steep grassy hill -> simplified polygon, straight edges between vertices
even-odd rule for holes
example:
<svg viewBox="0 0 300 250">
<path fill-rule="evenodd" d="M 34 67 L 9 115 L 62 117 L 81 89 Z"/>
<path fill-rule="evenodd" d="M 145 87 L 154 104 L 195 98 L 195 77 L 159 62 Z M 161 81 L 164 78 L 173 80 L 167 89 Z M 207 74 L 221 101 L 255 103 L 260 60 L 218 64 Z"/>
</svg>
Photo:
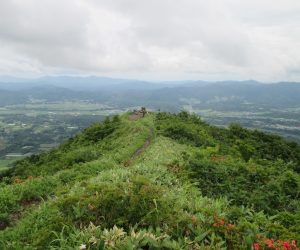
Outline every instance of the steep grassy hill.
<svg viewBox="0 0 300 250">
<path fill-rule="evenodd" d="M 15 167 L 2 174 L 0 185 L 0 249 L 179 249 L 298 249 L 296 245 L 300 240 L 300 146 L 276 136 L 244 129 L 238 125 L 232 125 L 228 130 L 211 126 L 201 121 L 198 117 L 183 112 L 176 115 L 164 113 L 150 114 L 143 118 L 128 114 L 111 118 L 102 123 L 96 123 L 51 152 L 31 157 L 16 163 Z"/>
</svg>

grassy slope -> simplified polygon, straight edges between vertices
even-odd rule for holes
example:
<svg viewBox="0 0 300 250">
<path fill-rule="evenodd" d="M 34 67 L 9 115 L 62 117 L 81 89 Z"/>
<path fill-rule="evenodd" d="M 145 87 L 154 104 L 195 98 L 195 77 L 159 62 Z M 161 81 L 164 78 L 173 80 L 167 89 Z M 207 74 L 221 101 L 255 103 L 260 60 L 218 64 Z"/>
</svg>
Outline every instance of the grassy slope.
<svg viewBox="0 0 300 250">
<path fill-rule="evenodd" d="M 187 167 L 187 155 L 195 153 L 210 156 L 218 147 L 207 146 L 200 148 L 188 143 L 183 143 L 165 136 L 157 126 L 154 115 L 135 121 L 128 121 L 126 114 L 120 121 L 108 126 L 116 126 L 115 130 L 104 138 L 89 144 L 80 136 L 72 142 L 49 154 L 45 154 L 38 159 L 21 162 L 15 170 L 2 180 L 0 196 L 0 220 L 9 227 L 0 233 L 0 249 L 79 249 L 80 244 L 85 244 L 88 249 L 140 249 L 144 247 L 152 249 L 219 249 L 223 248 L 236 249 L 246 249 L 251 247 L 258 233 L 269 233 L 281 225 L 262 213 L 244 207 L 232 205 L 224 198 L 208 198 L 201 195 L 198 185 L 192 183 Z M 156 128 L 151 144 L 134 162 L 130 162 L 131 156 L 144 144 L 153 128 Z M 287 236 L 283 234 L 276 237 L 290 241 L 295 235 Z M 23 179 L 21 184 L 12 183 L 17 178 Z M 227 160 L 235 162 L 235 158 Z M 233 214 L 238 214 L 233 220 Z"/>
<path fill-rule="evenodd" d="M 13 160 L 15 159 L 11 160 L 7 159 L 9 160 L 0 160 L 0 171 L 6 170 L 9 164 L 13 163 L 15 160 Z"/>
</svg>

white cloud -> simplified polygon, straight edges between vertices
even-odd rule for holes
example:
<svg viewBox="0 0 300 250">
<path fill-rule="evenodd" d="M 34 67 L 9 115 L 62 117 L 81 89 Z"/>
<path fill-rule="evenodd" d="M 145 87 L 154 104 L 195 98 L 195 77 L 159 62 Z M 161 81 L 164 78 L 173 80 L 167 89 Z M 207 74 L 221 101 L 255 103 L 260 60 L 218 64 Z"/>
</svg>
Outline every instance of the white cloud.
<svg viewBox="0 0 300 250">
<path fill-rule="evenodd" d="M 0 74 L 22 74 L 27 72 L 31 74 L 67 73 L 67 72 L 92 74 L 154 78 L 227 79 L 256 79 L 268 81 L 281 80 L 300 80 L 300 15 L 300 2 L 296 0 L 263 0 L 214 0 L 208 1 L 198 0 L 34 0 L 0 1 Z"/>
</svg>

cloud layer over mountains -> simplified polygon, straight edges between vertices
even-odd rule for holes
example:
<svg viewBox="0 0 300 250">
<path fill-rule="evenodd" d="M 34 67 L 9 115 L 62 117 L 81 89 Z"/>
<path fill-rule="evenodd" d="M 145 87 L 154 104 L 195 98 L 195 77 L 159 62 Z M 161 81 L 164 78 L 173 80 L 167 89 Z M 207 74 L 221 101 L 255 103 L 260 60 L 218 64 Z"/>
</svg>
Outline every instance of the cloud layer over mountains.
<svg viewBox="0 0 300 250">
<path fill-rule="evenodd" d="M 0 1 L 0 74 L 30 74 L 35 75 L 80 73 L 152 79 L 184 79 L 182 78 L 216 80 L 223 79 L 246 79 L 253 78 L 266 81 L 289 80 L 300 81 L 300 1 L 296 0 L 242 0 L 162 0 L 26 0 Z"/>
</svg>

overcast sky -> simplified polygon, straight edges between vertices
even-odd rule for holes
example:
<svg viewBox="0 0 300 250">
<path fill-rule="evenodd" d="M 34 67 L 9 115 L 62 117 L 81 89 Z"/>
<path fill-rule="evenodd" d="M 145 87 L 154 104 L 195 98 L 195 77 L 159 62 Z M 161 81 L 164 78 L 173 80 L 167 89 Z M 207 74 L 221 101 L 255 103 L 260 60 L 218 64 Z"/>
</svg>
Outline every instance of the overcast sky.
<svg viewBox="0 0 300 250">
<path fill-rule="evenodd" d="M 119 77 L 127 77 L 154 80 L 199 79 L 205 80 L 241 79 L 255 79 L 265 81 L 277 81 L 281 80 L 300 81 L 300 0 L 155 0 L 0 0 L 0 75 L 35 76 L 50 74 L 92 74 Z"/>
</svg>

